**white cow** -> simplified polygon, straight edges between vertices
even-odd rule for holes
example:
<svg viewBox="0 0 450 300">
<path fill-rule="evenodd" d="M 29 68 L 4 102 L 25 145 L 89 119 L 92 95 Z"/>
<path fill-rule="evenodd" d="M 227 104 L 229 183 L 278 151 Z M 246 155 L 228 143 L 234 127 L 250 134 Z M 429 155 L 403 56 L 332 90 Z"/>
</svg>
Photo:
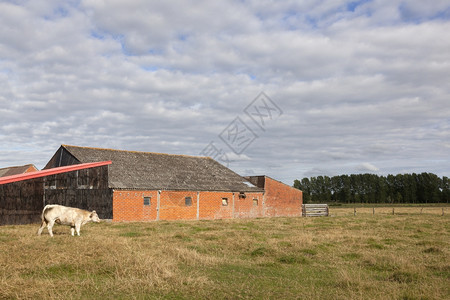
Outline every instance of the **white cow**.
<svg viewBox="0 0 450 300">
<path fill-rule="evenodd" d="M 80 236 L 80 230 L 81 226 L 89 222 L 101 222 L 95 210 L 91 212 L 77 208 L 68 207 L 60 205 L 46 205 L 44 208 L 41 216 L 42 222 L 37 234 L 40 236 L 45 226 L 47 226 L 49 234 L 53 237 L 52 227 L 54 226 L 54 223 L 71 226 L 71 233 L 73 237 L 74 235 L 75 228 L 78 236 Z"/>
</svg>

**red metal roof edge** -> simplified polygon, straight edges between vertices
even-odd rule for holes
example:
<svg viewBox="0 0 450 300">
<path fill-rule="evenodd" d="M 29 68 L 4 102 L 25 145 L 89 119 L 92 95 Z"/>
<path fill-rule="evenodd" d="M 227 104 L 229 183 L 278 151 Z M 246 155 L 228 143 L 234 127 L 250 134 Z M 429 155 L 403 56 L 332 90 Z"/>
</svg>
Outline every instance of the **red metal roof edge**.
<svg viewBox="0 0 450 300">
<path fill-rule="evenodd" d="M 104 161 L 100 162 L 86 163 L 81 164 L 66 166 L 43 170 L 14 175 L 4 177 L 0 177 L 0 185 L 14 182 L 26 180 L 36 178 L 68 172 L 73 171 L 90 168 L 102 166 L 111 164 L 111 161 Z"/>
</svg>

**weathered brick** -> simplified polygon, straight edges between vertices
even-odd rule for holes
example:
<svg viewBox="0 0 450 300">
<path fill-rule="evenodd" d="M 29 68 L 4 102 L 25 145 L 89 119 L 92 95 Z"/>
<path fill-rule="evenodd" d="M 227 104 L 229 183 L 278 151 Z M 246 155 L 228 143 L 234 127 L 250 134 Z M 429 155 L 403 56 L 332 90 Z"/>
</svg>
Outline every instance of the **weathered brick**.
<svg viewBox="0 0 450 300">
<path fill-rule="evenodd" d="M 160 220 L 186 220 L 209 219 L 248 218 L 284 216 L 301 216 L 302 192 L 273 179 L 265 177 L 264 193 L 260 192 L 245 193 L 240 196 L 240 192 L 200 191 L 156 191 L 114 190 L 113 197 L 113 221 L 149 221 Z M 144 205 L 144 197 L 150 197 L 150 205 Z M 186 205 L 186 197 L 191 197 L 191 205 Z M 159 194 L 159 215 L 158 212 L 158 192 Z M 225 206 L 223 199 L 228 200 Z"/>
</svg>

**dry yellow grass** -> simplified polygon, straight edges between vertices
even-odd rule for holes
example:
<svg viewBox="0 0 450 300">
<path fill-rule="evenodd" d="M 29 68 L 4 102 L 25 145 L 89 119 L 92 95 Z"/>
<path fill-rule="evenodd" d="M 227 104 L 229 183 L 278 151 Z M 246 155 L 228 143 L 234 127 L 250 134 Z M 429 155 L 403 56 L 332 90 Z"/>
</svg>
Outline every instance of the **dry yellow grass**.
<svg viewBox="0 0 450 300">
<path fill-rule="evenodd" d="M 442 216 L 440 208 L 407 208 L 395 208 L 396 215 L 392 215 L 392 208 L 377 207 L 374 216 L 372 209 L 357 208 L 357 215 L 353 216 L 353 208 L 331 208 L 332 218 L 287 218 L 137 223 L 113 223 L 89 224 L 82 228 L 81 237 L 71 237 L 69 227 L 54 226 L 55 238 L 50 238 L 45 231 L 41 238 L 35 235 L 39 225 L 0 226 L 0 299 L 33 299 L 38 298 L 91 299 L 95 298 L 110 299 L 446 299 L 450 298 L 450 234 L 449 214 Z"/>
<path fill-rule="evenodd" d="M 350 205 L 343 207 L 332 207 L 332 212 L 334 216 L 343 216 L 354 215 L 356 209 L 356 214 L 371 215 L 405 215 L 403 214 L 412 215 L 418 215 L 422 214 L 427 215 L 435 215 L 450 214 L 450 207 L 446 206 L 424 206 L 420 205 L 416 206 L 407 206 L 403 205 L 395 206 L 365 206 L 359 207 L 357 206 L 353 207 Z"/>
</svg>

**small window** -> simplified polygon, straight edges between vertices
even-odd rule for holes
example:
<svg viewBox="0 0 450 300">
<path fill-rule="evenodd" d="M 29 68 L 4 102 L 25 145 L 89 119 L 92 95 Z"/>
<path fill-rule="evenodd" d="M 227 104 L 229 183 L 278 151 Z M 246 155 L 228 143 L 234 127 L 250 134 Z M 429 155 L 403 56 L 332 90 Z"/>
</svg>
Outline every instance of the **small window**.
<svg viewBox="0 0 450 300">
<path fill-rule="evenodd" d="M 245 193 L 244 192 L 240 192 L 239 194 L 239 198 L 241 199 L 245 199 L 246 197 Z"/>
<path fill-rule="evenodd" d="M 255 198 L 253 200 L 253 206 L 258 206 L 258 200 L 259 199 Z"/>
<path fill-rule="evenodd" d="M 228 206 L 228 198 L 222 198 L 222 205 L 224 206 Z"/>
<path fill-rule="evenodd" d="M 144 202 L 145 207 L 146 206 L 150 206 L 151 204 L 151 197 L 145 197 L 143 198 Z"/>
<path fill-rule="evenodd" d="M 192 198 L 190 197 L 185 197 L 185 205 L 188 206 L 192 206 Z"/>
</svg>

